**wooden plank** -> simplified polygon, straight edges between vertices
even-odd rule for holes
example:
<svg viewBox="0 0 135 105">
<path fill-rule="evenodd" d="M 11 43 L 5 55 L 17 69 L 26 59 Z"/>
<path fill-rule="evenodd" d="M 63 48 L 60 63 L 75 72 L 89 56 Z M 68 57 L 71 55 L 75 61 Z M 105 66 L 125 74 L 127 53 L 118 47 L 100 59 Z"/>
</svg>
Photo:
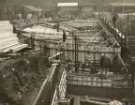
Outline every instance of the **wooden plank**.
<svg viewBox="0 0 135 105">
<path fill-rule="evenodd" d="M 88 100 L 89 103 L 92 103 L 98 105 L 110 105 L 108 103 L 97 101 L 92 100 Z"/>
<path fill-rule="evenodd" d="M 46 86 L 47 81 L 46 77 L 43 82 L 37 95 L 35 99 L 32 104 L 33 105 L 37 105 L 37 103 L 42 93 L 42 91 L 43 91 L 45 86 Z"/>
</svg>

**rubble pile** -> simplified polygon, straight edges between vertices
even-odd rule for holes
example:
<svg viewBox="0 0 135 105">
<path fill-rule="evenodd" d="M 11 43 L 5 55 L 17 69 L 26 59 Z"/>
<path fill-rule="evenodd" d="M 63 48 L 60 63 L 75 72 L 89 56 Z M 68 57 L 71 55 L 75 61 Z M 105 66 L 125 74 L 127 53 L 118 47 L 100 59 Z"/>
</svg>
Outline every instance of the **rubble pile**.
<svg viewBox="0 0 135 105">
<path fill-rule="evenodd" d="M 1 63 L 0 74 L 0 79 L 1 83 L 0 90 L 0 103 L 1 103 L 4 105 L 8 104 L 11 105 L 26 105 L 31 104 L 37 94 L 38 91 L 41 85 L 43 80 L 46 78 L 48 71 L 49 65 L 47 57 L 42 57 L 38 55 L 30 55 L 32 56 L 18 58 L 16 59 L 7 60 L 7 61 Z M 2 95 L 5 94 L 4 96 Z M 9 99 L 6 98 L 8 97 Z M 5 104 L 3 104 L 4 102 Z"/>
</svg>

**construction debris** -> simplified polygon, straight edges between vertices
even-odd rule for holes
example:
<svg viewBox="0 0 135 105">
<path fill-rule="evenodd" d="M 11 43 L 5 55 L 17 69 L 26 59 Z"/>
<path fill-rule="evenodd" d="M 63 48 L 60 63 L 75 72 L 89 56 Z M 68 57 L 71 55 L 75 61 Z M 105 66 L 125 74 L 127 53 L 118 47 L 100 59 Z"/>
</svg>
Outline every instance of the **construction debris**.
<svg viewBox="0 0 135 105">
<path fill-rule="evenodd" d="M 39 55 L 27 55 L 29 56 L 22 57 L 20 58 L 7 60 L 1 63 L 0 65 L 2 65 L 0 68 L 0 76 L 2 81 L 1 82 L 2 85 L 1 88 L 2 89 L 4 89 L 3 92 L 3 94 L 5 94 L 9 96 L 11 100 L 12 100 L 20 105 L 27 105 L 32 104 L 33 101 L 39 89 L 44 78 L 46 78 L 49 71 L 50 70 L 48 70 L 50 66 L 48 65 L 48 61 L 46 57 L 42 57 Z M 4 100 L 7 102 L 8 102 L 8 100 Z M 10 102 L 9 105 L 12 105 Z M 1 90 L 0 89 L 0 94 L 1 92 Z"/>
</svg>

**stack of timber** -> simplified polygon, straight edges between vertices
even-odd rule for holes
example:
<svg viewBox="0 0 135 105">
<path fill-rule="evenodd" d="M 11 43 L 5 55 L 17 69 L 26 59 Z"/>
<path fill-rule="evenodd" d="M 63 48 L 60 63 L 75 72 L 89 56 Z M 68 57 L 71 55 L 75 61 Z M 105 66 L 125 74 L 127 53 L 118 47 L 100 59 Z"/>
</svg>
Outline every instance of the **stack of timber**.
<svg viewBox="0 0 135 105">
<path fill-rule="evenodd" d="M 0 21 L 0 28 L 1 26 L 0 30 L 1 34 L 0 32 L 0 51 L 1 53 L 5 53 L 11 51 L 16 52 L 21 50 L 27 47 L 27 44 L 24 44 L 20 43 L 18 39 L 16 34 L 13 33 L 13 28 L 9 21 Z"/>
</svg>

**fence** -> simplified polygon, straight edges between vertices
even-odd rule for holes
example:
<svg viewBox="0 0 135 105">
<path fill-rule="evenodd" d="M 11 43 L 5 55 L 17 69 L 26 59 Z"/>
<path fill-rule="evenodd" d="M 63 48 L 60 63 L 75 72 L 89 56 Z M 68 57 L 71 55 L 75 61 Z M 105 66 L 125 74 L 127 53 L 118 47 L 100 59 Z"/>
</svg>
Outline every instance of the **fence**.
<svg viewBox="0 0 135 105">
<path fill-rule="evenodd" d="M 61 100 L 65 99 L 66 93 L 66 72 L 65 70 L 62 74 L 60 82 L 57 89 L 56 87 L 55 90 L 52 101 L 51 105 L 58 105 L 58 102 Z"/>
<path fill-rule="evenodd" d="M 67 79 L 67 84 L 76 85 L 84 86 L 97 87 L 109 87 L 120 88 L 124 88 L 122 87 L 126 88 L 130 88 L 131 87 L 130 78 L 126 80 L 127 79 L 116 79 L 118 78 L 114 76 L 113 78 L 102 78 L 97 76 L 91 75 L 86 75 L 88 76 L 84 75 L 80 75 L 68 74 Z"/>
</svg>

